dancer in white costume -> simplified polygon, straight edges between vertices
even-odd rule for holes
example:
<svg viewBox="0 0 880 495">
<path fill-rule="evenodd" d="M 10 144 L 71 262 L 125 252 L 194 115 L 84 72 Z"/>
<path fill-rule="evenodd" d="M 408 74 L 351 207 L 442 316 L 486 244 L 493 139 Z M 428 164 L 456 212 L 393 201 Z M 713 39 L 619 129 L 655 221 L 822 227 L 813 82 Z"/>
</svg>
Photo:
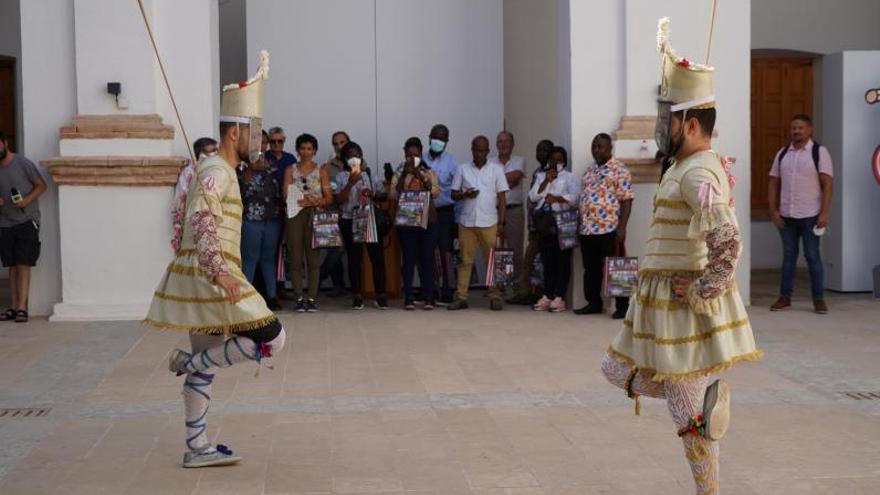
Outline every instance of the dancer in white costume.
<svg viewBox="0 0 880 495">
<path fill-rule="evenodd" d="M 259 72 L 247 82 L 224 87 L 222 95 L 219 154 L 199 161 L 183 204 L 182 225 L 175 229 L 175 256 L 159 284 L 145 323 L 155 328 L 190 332 L 192 351 L 175 350 L 169 361 L 169 370 L 185 377 L 183 391 L 187 433 L 183 467 L 201 467 L 234 464 L 242 459 L 224 445 L 211 446 L 206 433 L 207 416 L 215 370 L 251 360 L 259 363 L 280 350 L 284 346 L 285 332 L 279 321 L 241 271 L 240 251 L 242 204 L 235 169 L 242 161 L 252 163 L 258 158 L 262 123 L 262 85 L 268 74 L 268 53 L 262 52 Z"/>
<path fill-rule="evenodd" d="M 720 379 L 707 388 L 708 376 L 726 369 L 738 362 L 758 360 L 763 355 L 756 347 L 749 320 L 733 279 L 742 246 L 739 229 L 732 205 L 730 163 L 722 159 L 710 148 L 716 113 L 713 85 L 714 69 L 677 56 L 668 42 L 668 19 L 660 19 L 658 45 L 662 59 L 662 79 L 656 133 L 659 150 L 674 159 L 674 164 L 665 174 L 654 200 L 654 211 L 645 254 L 641 260 L 639 282 L 621 332 L 617 335 L 603 360 L 602 369 L 609 382 L 625 390 L 639 411 L 638 396 L 643 395 L 666 400 L 678 434 L 682 439 L 699 495 L 717 494 L 719 489 L 718 443 L 729 425 L 730 387 Z"/>
</svg>

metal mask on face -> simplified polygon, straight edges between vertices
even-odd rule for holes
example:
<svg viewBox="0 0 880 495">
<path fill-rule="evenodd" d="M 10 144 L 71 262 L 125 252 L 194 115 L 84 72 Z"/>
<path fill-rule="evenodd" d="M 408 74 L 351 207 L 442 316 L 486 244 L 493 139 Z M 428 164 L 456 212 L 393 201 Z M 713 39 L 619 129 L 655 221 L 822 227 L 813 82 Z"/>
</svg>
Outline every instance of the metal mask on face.
<svg viewBox="0 0 880 495">
<path fill-rule="evenodd" d="M 249 125 L 249 136 L 248 159 L 248 163 L 253 164 L 257 162 L 262 156 L 261 148 L 262 138 L 262 118 L 251 118 Z"/>
<path fill-rule="evenodd" d="M 683 143 L 683 125 L 677 136 L 672 136 L 671 126 L 673 120 L 671 106 L 671 102 L 660 101 L 658 104 L 658 112 L 655 127 L 655 140 L 659 151 L 666 156 L 670 157 L 674 157 L 682 147 Z"/>
</svg>

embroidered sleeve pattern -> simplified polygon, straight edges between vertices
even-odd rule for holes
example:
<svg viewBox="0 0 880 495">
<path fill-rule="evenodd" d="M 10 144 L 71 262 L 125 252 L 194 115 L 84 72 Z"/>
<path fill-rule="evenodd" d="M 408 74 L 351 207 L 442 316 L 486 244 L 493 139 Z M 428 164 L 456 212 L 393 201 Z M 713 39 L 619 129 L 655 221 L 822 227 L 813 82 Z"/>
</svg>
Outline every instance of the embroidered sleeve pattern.
<svg viewBox="0 0 880 495">
<path fill-rule="evenodd" d="M 724 293 L 732 282 L 737 262 L 739 257 L 741 244 L 739 231 L 736 225 L 729 223 L 725 223 L 711 229 L 707 234 L 706 239 L 708 250 L 708 261 L 702 276 L 693 283 L 690 290 L 689 298 L 692 302 L 695 297 L 704 300 L 715 299 Z"/>
<path fill-rule="evenodd" d="M 190 220 L 190 224 L 193 230 L 193 234 L 195 246 L 198 256 L 199 265 L 202 270 L 211 281 L 215 280 L 217 276 L 228 274 L 228 269 L 221 253 L 221 248 L 220 239 L 218 234 L 214 217 L 208 210 L 200 210 L 193 215 Z"/>
</svg>

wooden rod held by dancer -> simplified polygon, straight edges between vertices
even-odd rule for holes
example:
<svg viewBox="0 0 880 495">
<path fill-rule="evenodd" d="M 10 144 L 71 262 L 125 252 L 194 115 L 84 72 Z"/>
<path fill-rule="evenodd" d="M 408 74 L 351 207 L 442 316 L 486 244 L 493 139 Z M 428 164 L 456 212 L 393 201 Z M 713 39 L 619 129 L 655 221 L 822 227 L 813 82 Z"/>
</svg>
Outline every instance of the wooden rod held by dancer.
<svg viewBox="0 0 880 495">
<path fill-rule="evenodd" d="M 711 17 L 709 31 L 708 36 L 706 56 L 705 61 L 705 65 L 709 66 L 712 45 L 714 28 L 716 15 L 717 5 L 718 0 L 713 0 L 711 13 Z"/>
</svg>

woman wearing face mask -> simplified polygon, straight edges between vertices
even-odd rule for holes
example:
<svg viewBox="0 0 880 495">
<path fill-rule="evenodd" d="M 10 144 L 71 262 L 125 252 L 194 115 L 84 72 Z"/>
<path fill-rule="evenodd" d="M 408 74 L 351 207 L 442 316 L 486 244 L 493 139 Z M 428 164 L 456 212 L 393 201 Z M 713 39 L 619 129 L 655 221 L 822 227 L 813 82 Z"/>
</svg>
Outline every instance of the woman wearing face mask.
<svg viewBox="0 0 880 495">
<path fill-rule="evenodd" d="M 428 223 L 427 228 L 398 226 L 397 230 L 403 257 L 402 269 L 403 287 L 405 298 L 404 306 L 406 310 L 414 310 L 415 306 L 412 285 L 414 270 L 418 264 L 421 287 L 421 297 L 425 301 L 424 310 L 432 310 L 435 306 L 435 286 L 434 282 L 435 262 L 434 251 L 437 244 L 438 234 L 437 213 L 434 201 L 440 194 L 440 185 L 436 174 L 421 158 L 423 150 L 421 140 L 415 136 L 407 140 L 404 147 L 405 161 L 398 167 L 398 171 L 392 180 L 391 193 L 396 201 L 404 191 L 430 191 Z"/>
<path fill-rule="evenodd" d="M 536 204 L 535 211 L 545 215 L 573 208 L 578 202 L 580 191 L 579 183 L 570 171 L 566 170 L 568 163 L 568 156 L 565 148 L 558 146 L 553 149 L 545 171 L 539 172 L 529 194 L 529 200 Z M 532 308 L 537 311 L 563 312 L 566 308 L 565 301 L 571 270 L 571 261 L 572 251 L 560 249 L 557 234 L 549 235 L 539 233 L 539 250 L 544 267 L 544 294 Z"/>
<path fill-rule="evenodd" d="M 287 220 L 286 237 L 290 270 L 289 277 L 292 283 L 296 302 L 295 311 L 300 312 L 317 312 L 315 300 L 318 292 L 320 263 L 318 250 L 311 247 L 313 232 L 312 221 L 316 209 L 330 205 L 332 201 L 332 192 L 327 171 L 319 167 L 313 159 L 318 149 L 317 139 L 309 134 L 302 134 L 296 138 L 296 149 L 300 160 L 285 171 L 282 192 L 286 200 L 288 188 L 294 184 L 303 191 L 304 197 L 298 201 L 302 209 L 295 217 Z M 304 260 L 308 269 L 308 292 L 306 298 L 303 290 Z"/>
<path fill-rule="evenodd" d="M 274 311 L 281 309 L 277 299 L 277 286 L 274 282 L 276 271 L 276 250 L 281 226 L 278 220 L 281 214 L 281 189 L 276 177 L 267 166 L 264 158 L 260 158 L 252 165 L 237 172 L 244 210 L 243 215 L 241 242 L 242 270 L 248 281 L 253 284 L 258 266 L 264 282 L 267 306 Z M 264 154 L 268 148 L 268 135 L 264 130 L 261 150 Z"/>
<path fill-rule="evenodd" d="M 341 155 L 345 168 L 335 178 L 337 192 L 334 199 L 341 211 L 341 231 L 347 254 L 349 276 L 354 296 L 351 309 L 358 310 L 363 309 L 362 265 L 364 248 L 370 258 L 375 292 L 375 306 L 380 309 L 387 309 L 387 300 L 385 294 L 385 271 L 384 246 L 382 242 L 374 243 L 354 242 L 353 223 L 358 209 L 371 205 L 376 201 L 382 201 L 386 195 L 381 174 L 373 174 L 363 159 L 362 148 L 356 142 L 348 142 L 342 150 Z"/>
</svg>

